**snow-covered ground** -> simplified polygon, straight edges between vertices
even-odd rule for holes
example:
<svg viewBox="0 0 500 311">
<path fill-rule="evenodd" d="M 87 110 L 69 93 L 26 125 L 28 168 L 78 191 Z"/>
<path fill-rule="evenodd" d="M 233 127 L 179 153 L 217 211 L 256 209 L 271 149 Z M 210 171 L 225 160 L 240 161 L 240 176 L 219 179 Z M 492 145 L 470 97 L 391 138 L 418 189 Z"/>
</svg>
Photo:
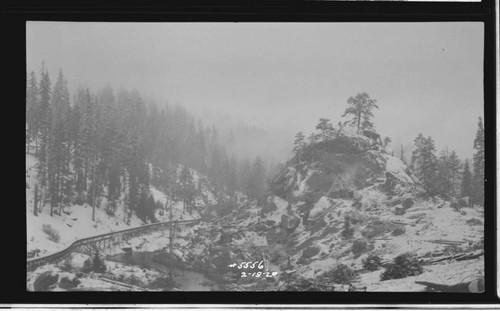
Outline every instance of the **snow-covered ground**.
<svg viewBox="0 0 500 311">
<path fill-rule="evenodd" d="M 401 291 L 405 292 L 416 291 L 424 291 L 426 286 L 415 283 L 415 281 L 424 281 L 439 284 L 457 284 L 472 280 L 479 275 L 484 275 L 484 257 L 471 260 L 447 263 L 448 262 L 439 263 L 434 265 L 424 266 L 424 272 L 417 276 L 412 276 L 400 279 L 396 279 L 380 281 L 380 276 L 383 271 L 383 269 L 367 273 L 361 275 L 357 283 L 367 285 L 367 291 L 378 291 L 382 292 L 387 291 Z"/>
<path fill-rule="evenodd" d="M 50 205 L 46 204 L 36 217 L 33 212 L 34 189 L 36 181 L 36 167 L 37 159 L 32 155 L 26 154 L 26 167 L 27 171 L 26 182 L 29 188 L 26 189 L 27 231 L 27 251 L 40 250 L 39 256 L 47 255 L 62 250 L 78 239 L 139 226 L 144 225 L 142 221 L 134 215 L 131 217 L 129 226 L 124 221 L 124 210 L 118 207 L 115 218 L 110 216 L 102 209 L 98 208 L 95 211 L 95 223 L 92 219 L 92 207 L 84 205 L 74 205 L 66 207 L 61 216 L 58 215 L 50 216 Z M 42 227 L 45 225 L 49 225 L 59 233 L 60 238 L 59 242 L 52 241 L 47 234 L 43 232 Z"/>
<path fill-rule="evenodd" d="M 35 183 L 37 183 L 36 174 L 36 168 L 37 160 L 32 154 L 26 154 L 26 181 L 27 187 L 26 191 L 27 231 L 27 252 L 31 252 L 37 249 L 36 257 L 48 255 L 62 250 L 67 247 L 76 240 L 97 235 L 126 229 L 141 226 L 146 224 L 133 213 L 128 224 L 124 221 L 126 220 L 123 204 L 119 204 L 114 216 L 108 215 L 103 208 L 95 208 L 95 221 L 92 220 L 92 207 L 87 205 L 72 205 L 64 208 L 62 215 L 56 215 L 50 216 L 50 205 L 46 204 L 36 217 L 33 212 Z M 192 215 L 182 213 L 182 202 L 176 202 L 173 204 L 173 218 L 183 220 L 196 219 L 200 217 L 198 211 L 194 210 Z M 167 197 L 164 193 L 151 186 L 151 192 L 155 200 L 161 202 L 164 206 L 167 201 Z M 59 234 L 60 238 L 57 242 L 52 239 L 43 230 L 43 226 L 50 226 L 53 230 Z M 158 209 L 155 216 L 160 221 L 170 221 L 170 215 L 168 212 L 162 213 Z M 208 202 L 212 204 L 215 202 L 213 194 L 205 187 L 203 193 L 207 198 Z M 205 201 L 197 197 L 197 206 L 201 208 L 205 207 Z M 199 174 L 193 171 L 193 178 L 196 182 L 202 179 Z M 149 248 L 155 249 L 154 243 Z"/>
<path fill-rule="evenodd" d="M 386 264 L 402 253 L 413 252 L 420 258 L 428 258 L 452 251 L 465 252 L 480 247 L 484 234 L 484 207 L 453 209 L 448 202 L 437 197 L 427 198 L 415 194 L 415 178 L 401 161 L 384 153 L 373 153 L 374 159 L 382 162 L 383 167 L 400 181 L 395 195 L 381 189 L 385 181 L 377 181 L 362 189 L 357 189 L 352 199 L 327 198 L 324 192 L 310 208 L 307 221 L 303 222 L 302 214 L 305 201 L 288 201 L 271 193 L 266 204 L 274 203 L 276 209 L 262 215 L 263 206 L 257 206 L 257 200 L 243 204 L 221 222 L 215 224 L 205 223 L 181 227 L 176 234 L 174 251 L 177 257 L 189 266 L 196 261 L 204 267 L 210 266 L 210 272 L 216 271 L 214 255 L 223 250 L 231 255 L 231 260 L 259 255 L 280 258 L 272 264 L 273 270 L 282 272 L 287 259 L 291 262 L 296 274 L 303 278 L 316 279 L 343 263 L 359 273 L 355 283 L 366 285 L 368 291 L 423 291 L 425 287 L 414 282 L 421 281 L 445 284 L 455 284 L 463 282 L 464 278 L 484 275 L 484 257 L 462 261 L 447 260 L 438 263 L 424 265 L 422 274 L 401 279 L 381 281 L 380 276 L 384 268 L 371 272 L 364 270 L 362 261 L 370 254 L 377 254 Z M 67 208 L 68 215 L 49 217 L 49 205 L 37 216 L 33 215 L 33 191 L 36 159 L 27 154 L 27 193 L 28 250 L 41 249 L 40 256 L 55 252 L 64 248 L 79 238 L 130 228 L 123 220 L 124 211 L 120 207 L 117 212 L 118 218 L 110 217 L 101 209 L 96 210 L 96 222 L 91 221 L 92 207 L 74 205 Z M 168 230 L 130 239 L 127 244 L 135 251 L 153 252 L 167 248 L 170 241 Z M 145 284 L 157 277 L 153 271 L 107 262 L 115 281 L 137 278 L 134 282 Z M 289 166 L 286 183 L 293 190 L 292 194 L 298 199 L 312 190 L 306 182 L 314 168 L 305 168 L 305 172 Z M 215 198 L 204 177 L 193 171 L 193 179 L 203 194 L 196 198 L 196 206 L 201 210 L 215 203 Z M 83 287 L 127 290 L 126 286 L 85 275 L 82 279 Z M 239 232 L 228 245 L 220 245 L 221 233 L 221 224 L 230 225 Z M 279 225 L 285 217 L 301 217 L 300 225 L 292 232 L 283 233 Z M 200 217 L 200 212 L 194 211 L 192 215 L 182 213 L 182 202 L 174 202 L 173 219 L 192 219 Z M 42 230 L 43 224 L 50 225 L 61 234 L 59 243 L 52 242 Z M 165 205 L 168 198 L 161 190 L 152 187 L 151 192 L 155 200 Z M 60 267 L 49 265 L 38 269 L 28 279 L 28 285 L 32 286 L 34 275 L 38 275 L 51 268 L 59 271 Z M 86 257 L 81 254 L 72 254 L 71 265 L 81 267 Z M 354 241 L 366 242 L 367 248 L 356 256 L 353 252 Z M 396 207 L 401 208 L 403 199 L 410 199 L 413 205 L 402 212 L 396 212 Z M 157 210 L 156 217 L 161 221 L 169 221 L 169 212 Z M 348 237 L 342 235 L 347 219 L 353 235 Z M 135 215 L 131 220 L 130 227 L 144 225 Z M 435 243 L 438 239 L 451 241 L 457 245 Z M 119 252 L 121 245 L 114 249 L 110 249 L 108 253 Z M 367 236 L 371 229 L 376 233 Z"/>
</svg>

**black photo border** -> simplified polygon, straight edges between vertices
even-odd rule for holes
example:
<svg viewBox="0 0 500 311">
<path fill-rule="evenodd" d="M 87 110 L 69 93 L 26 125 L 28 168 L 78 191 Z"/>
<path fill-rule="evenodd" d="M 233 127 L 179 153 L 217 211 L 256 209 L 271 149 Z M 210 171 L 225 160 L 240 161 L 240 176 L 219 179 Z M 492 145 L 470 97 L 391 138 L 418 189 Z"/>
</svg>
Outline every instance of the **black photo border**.
<svg viewBox="0 0 500 311">
<path fill-rule="evenodd" d="M 92 304 L 210 304 L 280 305 L 284 304 L 317 306 L 338 304 L 383 306 L 394 305 L 440 305 L 451 304 L 488 305 L 500 303 L 497 293 L 498 284 L 496 238 L 496 122 L 496 63 L 497 59 L 496 44 L 497 36 L 495 24 L 496 12 L 495 1 L 487 0 L 480 2 L 417 2 L 287 1 L 232 0 L 228 1 L 131 1 L 88 0 L 62 1 L 7 0 L 2 2 L 2 59 L 4 126 L 4 138 L 8 139 L 2 148 L 8 159 L 4 161 L 4 203 L 1 223 L 3 242 L 1 259 L 0 304 L 26 304 L 43 306 L 47 304 L 83 305 Z M 484 122 L 486 131 L 485 234 L 485 292 L 480 294 L 450 293 L 392 292 L 388 293 L 372 292 L 361 293 L 297 292 L 52 292 L 26 292 L 26 234 L 25 185 L 22 172 L 24 157 L 24 111 L 26 72 L 26 21 L 147 22 L 390 22 L 482 22 L 484 27 Z"/>
</svg>

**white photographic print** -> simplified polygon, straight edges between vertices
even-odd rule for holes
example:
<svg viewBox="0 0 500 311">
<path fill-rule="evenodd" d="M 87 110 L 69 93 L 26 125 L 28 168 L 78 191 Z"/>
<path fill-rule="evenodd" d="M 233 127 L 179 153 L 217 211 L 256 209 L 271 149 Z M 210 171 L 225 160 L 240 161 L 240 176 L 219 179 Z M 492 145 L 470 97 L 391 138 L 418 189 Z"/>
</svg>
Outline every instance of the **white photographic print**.
<svg viewBox="0 0 500 311">
<path fill-rule="evenodd" d="M 125 23 L 33 22 L 26 22 L 26 152 L 27 291 L 275 291 L 448 292 L 480 293 L 484 291 L 484 209 L 484 175 L 485 171 L 483 75 L 484 28 L 480 22 L 385 23 Z"/>
</svg>

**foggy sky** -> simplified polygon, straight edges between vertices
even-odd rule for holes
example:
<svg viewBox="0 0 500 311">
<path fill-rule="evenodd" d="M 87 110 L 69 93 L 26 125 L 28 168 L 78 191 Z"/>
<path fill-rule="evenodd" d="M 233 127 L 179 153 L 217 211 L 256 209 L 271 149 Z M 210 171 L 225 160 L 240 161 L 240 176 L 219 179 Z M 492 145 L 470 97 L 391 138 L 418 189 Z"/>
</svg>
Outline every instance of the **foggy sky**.
<svg viewBox="0 0 500 311">
<path fill-rule="evenodd" d="M 173 104 L 179 103 L 200 114 L 206 109 L 238 119 L 245 123 L 281 133 L 289 133 L 288 144 L 297 131 L 311 132 L 321 117 L 329 118 L 336 125 L 346 106 L 347 99 L 359 92 L 366 92 L 378 102 L 379 110 L 374 111 L 376 130 L 383 136 L 391 136 L 393 148 L 398 154 L 400 143 L 409 144 L 420 132 L 434 138 L 438 151 L 446 146 L 451 150 L 456 150 L 461 158 L 471 158 L 478 117 L 483 115 L 483 23 L 231 23 L 93 23 L 27 22 L 27 70 L 36 72 L 38 77 L 43 59 L 54 82 L 58 69 L 62 67 L 72 92 L 80 83 L 95 91 L 109 82 L 116 90 L 121 87 L 136 88 L 147 98 L 152 98 L 159 104 L 166 102 Z"/>
</svg>

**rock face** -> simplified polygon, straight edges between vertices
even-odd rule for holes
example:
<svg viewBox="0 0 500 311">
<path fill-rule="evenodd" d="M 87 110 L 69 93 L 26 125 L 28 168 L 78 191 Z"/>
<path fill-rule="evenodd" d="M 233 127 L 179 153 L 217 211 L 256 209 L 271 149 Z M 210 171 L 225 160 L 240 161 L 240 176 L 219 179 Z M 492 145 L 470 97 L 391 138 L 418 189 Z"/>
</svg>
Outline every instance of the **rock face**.
<svg viewBox="0 0 500 311">
<path fill-rule="evenodd" d="M 262 208 L 261 211 L 262 214 L 267 214 L 276 210 L 277 210 L 277 207 L 275 203 L 273 202 L 266 202 Z"/>
<path fill-rule="evenodd" d="M 297 163 L 295 159 L 288 162 L 286 167 L 277 177 L 271 187 L 274 194 L 292 203 L 303 201 L 313 205 L 323 196 L 338 198 L 352 199 L 357 190 L 374 184 L 379 183 L 384 191 L 393 194 L 398 194 L 401 187 L 412 185 L 416 186 L 419 182 L 409 169 L 401 160 L 390 155 L 379 145 L 376 149 L 363 137 L 340 137 L 334 140 L 309 145 L 304 151 L 302 161 Z M 270 205 L 266 210 L 273 209 Z"/>
<path fill-rule="evenodd" d="M 376 256 L 381 264 L 376 267 L 384 272 L 392 261 L 404 252 L 415 252 L 419 262 L 426 263 L 430 255 L 445 251 L 446 245 L 429 242 L 431 238 L 445 238 L 459 241 L 461 237 L 477 237 L 480 233 L 463 227 L 466 219 L 456 210 L 451 209 L 447 199 L 425 196 L 418 180 L 400 159 L 394 157 L 380 145 L 375 146 L 365 140 L 354 137 L 333 140 L 307 145 L 300 159 L 292 159 L 274 180 L 269 191 L 261 200 L 262 204 L 251 206 L 249 220 L 242 222 L 247 226 L 254 224 L 248 232 L 247 239 L 237 239 L 236 247 L 245 250 L 239 253 L 231 249 L 231 261 L 245 261 L 250 257 L 265 258 L 275 270 L 293 271 L 297 277 L 329 282 L 335 282 L 328 272 L 337 271 L 342 275 L 347 271 L 355 272 L 358 282 L 369 282 L 368 289 L 397 289 L 403 283 L 390 282 L 394 279 L 410 277 L 422 272 L 410 264 L 410 273 L 399 273 L 402 268 L 398 266 L 386 275 L 388 281 L 381 279 L 381 275 L 364 277 L 367 272 L 363 264 L 368 257 Z M 211 257 L 216 258 L 213 270 L 217 271 L 228 262 L 228 254 L 212 251 Z M 475 210 L 463 208 L 469 218 L 481 218 Z M 414 287 L 409 286 L 404 289 L 424 288 L 409 281 Z M 423 275 L 434 275 L 435 271 L 425 270 Z M 443 276 L 441 265 L 435 267 Z M 438 282 L 448 278 L 442 277 L 432 281 Z M 451 272 L 461 273 L 459 269 L 450 269 Z M 343 265 L 351 270 L 337 269 Z"/>
<path fill-rule="evenodd" d="M 276 227 L 272 229 L 267 231 L 266 238 L 268 245 L 278 244 L 282 244 L 286 242 L 287 238 L 287 234 L 285 230 L 284 230 L 280 227 Z"/>
</svg>

